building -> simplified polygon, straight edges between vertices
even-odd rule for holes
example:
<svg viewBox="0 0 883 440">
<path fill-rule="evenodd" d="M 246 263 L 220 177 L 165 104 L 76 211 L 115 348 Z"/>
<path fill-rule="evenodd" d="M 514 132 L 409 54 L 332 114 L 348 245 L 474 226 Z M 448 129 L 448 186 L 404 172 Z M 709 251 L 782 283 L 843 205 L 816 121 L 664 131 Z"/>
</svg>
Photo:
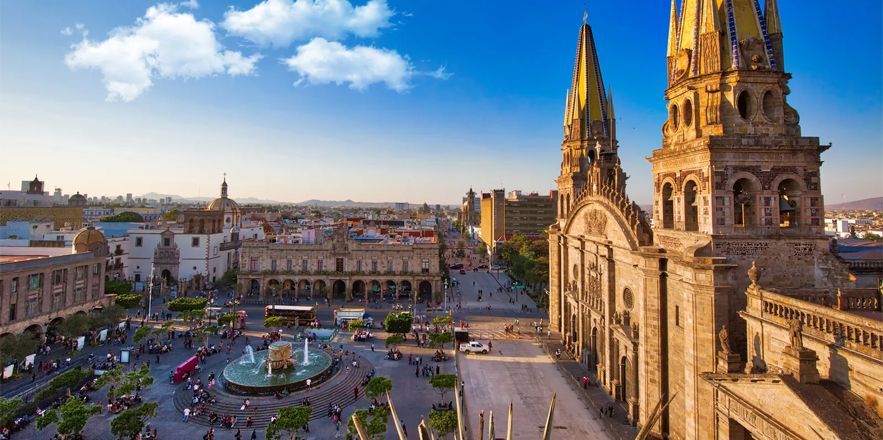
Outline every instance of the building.
<svg viewBox="0 0 883 440">
<path fill-rule="evenodd" d="M 239 292 L 245 297 L 251 296 L 264 301 L 275 297 L 294 300 L 299 297 L 325 298 L 330 302 L 336 297 L 350 301 L 373 297 L 378 298 L 383 294 L 407 295 L 415 299 L 420 295 L 427 299 L 430 295 L 440 295 L 442 288 L 438 241 L 407 244 L 385 240 L 362 241 L 350 236 L 345 227 L 337 227 L 332 235 L 314 244 L 299 244 L 271 243 L 257 240 L 243 241 L 241 249 L 240 269 L 238 273 Z"/>
<path fill-rule="evenodd" d="M 654 227 L 636 203 L 630 202 L 619 157 L 613 99 L 603 81 L 591 27 L 585 24 L 580 29 L 573 77 L 565 105 L 557 221 L 550 229 L 550 327 L 562 335 L 568 350 L 597 376 L 602 388 L 624 407 L 634 425 L 645 425 L 659 402 L 672 402 L 651 429 L 655 437 L 685 439 L 880 438 L 883 427 L 863 402 L 883 402 L 883 357 L 879 291 L 854 288 L 847 266 L 831 254 L 824 230 L 820 175 L 821 153 L 829 147 L 801 134 L 798 114 L 787 102 L 789 74 L 785 73 L 780 22 L 776 0 L 766 0 L 764 12 L 750 0 L 683 0 L 680 15 L 672 1 L 667 63 L 667 119 L 663 125 L 663 146 L 652 153 Z"/>
<path fill-rule="evenodd" d="M 481 240 L 491 249 L 495 248 L 496 243 L 506 241 L 516 234 L 520 234 L 533 238 L 540 238 L 548 226 L 555 222 L 557 191 L 551 191 L 549 195 L 540 195 L 536 193 L 524 194 L 520 191 L 513 191 L 506 197 L 504 189 L 495 189 L 488 193 L 482 193 L 480 205 L 481 231 Z"/>
<path fill-rule="evenodd" d="M 481 218 L 481 199 L 476 197 L 476 194 L 471 187 L 463 198 L 458 215 L 458 220 L 461 224 L 464 230 L 468 230 L 470 226 L 479 226 Z"/>
<path fill-rule="evenodd" d="M 90 227 L 79 232 L 73 240 L 73 248 L 66 256 L 55 253 L 16 253 L 14 248 L 0 248 L 0 336 L 28 331 L 41 336 L 52 332 L 52 328 L 74 313 L 86 312 L 109 305 L 108 297 L 104 296 L 105 260 L 107 253 L 107 243 L 102 233 L 94 228 Z M 22 248 L 28 251 L 39 248 Z"/>
</svg>

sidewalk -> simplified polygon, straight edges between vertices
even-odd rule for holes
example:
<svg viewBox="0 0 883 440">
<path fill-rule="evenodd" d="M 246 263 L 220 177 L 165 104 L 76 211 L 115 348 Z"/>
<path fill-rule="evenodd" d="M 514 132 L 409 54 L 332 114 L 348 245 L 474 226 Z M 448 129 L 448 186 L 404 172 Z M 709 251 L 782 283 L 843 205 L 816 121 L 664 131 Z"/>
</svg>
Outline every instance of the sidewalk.
<svg viewBox="0 0 883 440">
<path fill-rule="evenodd" d="M 569 379 L 572 386 L 587 403 L 587 408 L 591 411 L 600 413 L 599 409 L 613 402 L 615 411 L 613 417 L 602 416 L 600 418 L 612 436 L 619 439 L 628 440 L 634 439 L 637 435 L 638 429 L 630 424 L 627 418 L 627 410 L 621 404 L 610 397 L 598 384 L 597 377 L 568 354 L 561 341 L 556 336 L 549 340 L 542 341 L 542 346 L 550 357 L 555 360 L 554 352 L 559 348 L 562 352 L 561 359 L 556 360 L 556 364 L 563 375 Z M 585 390 L 582 385 L 581 380 L 583 376 L 588 376 L 593 384 Z"/>
</svg>

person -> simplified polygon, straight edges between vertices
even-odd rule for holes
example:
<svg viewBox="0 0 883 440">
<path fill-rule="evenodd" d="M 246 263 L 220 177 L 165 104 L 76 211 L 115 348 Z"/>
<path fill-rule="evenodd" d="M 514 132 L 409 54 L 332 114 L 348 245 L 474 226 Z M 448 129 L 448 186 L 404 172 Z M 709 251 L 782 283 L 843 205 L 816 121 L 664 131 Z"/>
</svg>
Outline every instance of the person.
<svg viewBox="0 0 883 440">
<path fill-rule="evenodd" d="M 253 430 L 253 431 L 250 438 L 252 439 L 250 440 L 257 440 L 257 437 L 256 430 Z"/>
<path fill-rule="evenodd" d="M 589 383 L 589 379 L 587 376 L 583 376 L 582 379 L 583 388 L 586 389 L 587 389 Z"/>
<path fill-rule="evenodd" d="M 188 423 L 189 422 L 190 414 L 190 409 L 188 408 L 184 408 L 183 413 L 183 421 L 184 423 Z"/>
<path fill-rule="evenodd" d="M 354 396 L 354 400 L 358 400 L 358 389 L 359 388 L 355 387 L 353 389 Z"/>
</svg>

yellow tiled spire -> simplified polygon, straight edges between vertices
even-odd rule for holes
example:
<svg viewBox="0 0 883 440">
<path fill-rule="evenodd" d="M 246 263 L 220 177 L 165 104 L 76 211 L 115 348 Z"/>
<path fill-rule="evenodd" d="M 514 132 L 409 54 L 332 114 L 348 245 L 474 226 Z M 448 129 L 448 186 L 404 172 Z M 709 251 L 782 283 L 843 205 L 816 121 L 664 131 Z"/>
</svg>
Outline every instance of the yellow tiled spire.
<svg viewBox="0 0 883 440">
<path fill-rule="evenodd" d="M 565 129 L 565 136 L 591 137 L 592 125 L 600 126 L 606 136 L 607 126 L 607 105 L 603 82 L 591 27 L 585 22 L 581 27 L 579 35 L 572 81 L 566 106 Z M 592 124 L 598 120 L 600 124 Z"/>
<path fill-rule="evenodd" d="M 777 0 L 766 0 L 765 5 L 765 17 L 767 29 L 769 35 L 777 34 L 781 34 L 782 30 L 778 11 Z"/>
<path fill-rule="evenodd" d="M 671 57 L 675 56 L 678 50 L 677 44 L 678 26 L 678 18 L 675 0 L 671 0 L 671 8 L 669 29 L 667 51 L 667 57 Z"/>
</svg>

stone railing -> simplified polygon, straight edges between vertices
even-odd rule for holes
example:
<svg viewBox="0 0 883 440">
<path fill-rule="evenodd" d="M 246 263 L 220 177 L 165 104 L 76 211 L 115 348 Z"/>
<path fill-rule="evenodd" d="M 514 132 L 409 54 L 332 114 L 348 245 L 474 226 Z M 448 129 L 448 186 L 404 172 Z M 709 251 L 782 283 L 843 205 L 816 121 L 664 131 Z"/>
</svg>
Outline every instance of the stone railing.
<svg viewBox="0 0 883 440">
<path fill-rule="evenodd" d="M 866 273 L 883 272 L 883 260 L 845 260 L 850 271 L 858 273 Z"/>
<path fill-rule="evenodd" d="M 612 187 L 605 183 L 598 188 L 593 188 L 593 184 L 590 180 L 577 195 L 572 203 L 574 208 L 577 204 L 590 197 L 598 197 L 603 199 L 615 209 L 624 217 L 628 227 L 635 235 L 638 239 L 640 245 L 644 245 L 649 244 L 651 235 L 649 224 L 644 213 L 636 203 L 630 200 L 627 194 Z"/>
<path fill-rule="evenodd" d="M 749 302 L 748 313 L 777 323 L 787 327 L 790 320 L 796 318 L 802 322 L 803 333 L 834 345 L 848 349 L 883 361 L 883 321 L 870 318 L 773 292 L 757 289 L 754 293 L 749 289 Z"/>
<path fill-rule="evenodd" d="M 858 288 L 856 289 L 839 290 L 835 293 L 822 290 L 814 292 L 802 292 L 787 296 L 820 305 L 834 308 L 845 311 L 860 311 L 881 312 L 881 294 L 880 290 L 872 288 Z"/>
</svg>

